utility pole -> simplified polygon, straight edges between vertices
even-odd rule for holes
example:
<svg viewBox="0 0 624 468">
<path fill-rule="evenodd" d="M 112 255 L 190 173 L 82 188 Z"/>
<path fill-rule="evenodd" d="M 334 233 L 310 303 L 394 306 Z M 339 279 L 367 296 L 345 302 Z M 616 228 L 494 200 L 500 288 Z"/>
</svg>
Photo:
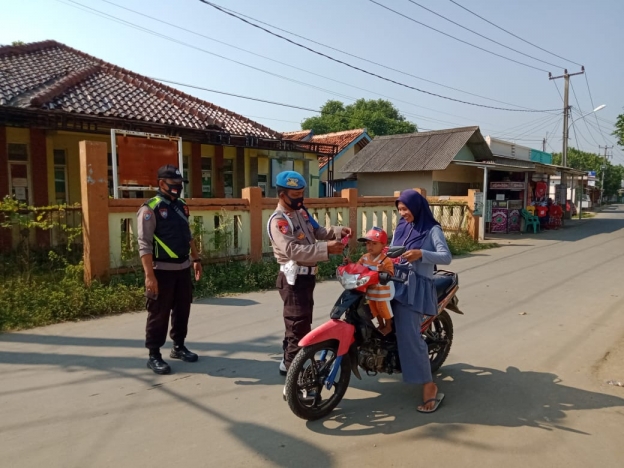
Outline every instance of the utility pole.
<svg viewBox="0 0 624 468">
<path fill-rule="evenodd" d="M 601 192 L 600 205 L 602 206 L 604 198 L 604 182 L 605 174 L 608 162 L 608 157 L 607 153 L 608 149 L 612 149 L 614 147 L 612 146 L 604 146 L 599 145 L 599 149 L 603 149 L 603 147 L 605 152 L 604 157 L 604 164 L 602 167 L 602 173 Z"/>
<path fill-rule="evenodd" d="M 570 77 L 583 74 L 585 73 L 583 65 L 580 72 L 569 74 L 567 69 L 564 70 L 564 74 L 560 76 L 554 77 L 549 72 L 549 79 L 554 80 L 562 78 L 564 79 L 564 90 L 563 127 L 563 137 L 562 160 L 562 165 L 565 169 L 567 166 L 567 161 L 568 143 L 569 123 L 568 123 L 570 111 L 569 100 L 569 81 Z M 561 184 L 565 190 L 565 200 L 563 202 L 564 211 L 566 219 L 569 215 L 569 213 L 565 208 L 566 207 L 567 193 L 567 178 L 565 172 L 561 171 Z"/>
</svg>

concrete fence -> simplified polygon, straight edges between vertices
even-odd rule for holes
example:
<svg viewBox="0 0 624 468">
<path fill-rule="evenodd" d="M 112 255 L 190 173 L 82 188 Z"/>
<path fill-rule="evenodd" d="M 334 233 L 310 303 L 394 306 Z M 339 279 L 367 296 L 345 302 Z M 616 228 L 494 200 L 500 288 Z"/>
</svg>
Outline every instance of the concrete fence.
<svg viewBox="0 0 624 468">
<path fill-rule="evenodd" d="M 136 199 L 110 199 L 108 195 L 106 145 L 98 142 L 82 141 L 80 146 L 85 279 L 88 283 L 95 278 L 104 278 L 124 267 L 136 251 L 137 211 L 144 200 Z M 195 239 L 201 247 L 205 261 L 220 261 L 232 259 L 259 261 L 272 251 L 266 227 L 269 218 L 277 205 L 277 198 L 263 198 L 260 187 L 244 188 L 241 199 L 187 199 Z M 339 225 L 351 227 L 356 235 L 352 241 L 354 246 L 358 237 L 374 226 L 379 226 L 391 234 L 396 226 L 399 218 L 395 205 L 397 193 L 386 197 L 359 197 L 356 189 L 346 189 L 341 192 L 341 197 L 313 199 L 306 199 L 306 206 L 314 218 L 323 226 Z M 446 232 L 465 232 L 474 238 L 478 239 L 477 224 L 472 216 L 475 191 L 470 191 L 467 197 L 445 197 L 444 201 L 434 197 L 428 197 L 436 217 Z M 424 190 L 416 189 L 425 195 Z"/>
</svg>

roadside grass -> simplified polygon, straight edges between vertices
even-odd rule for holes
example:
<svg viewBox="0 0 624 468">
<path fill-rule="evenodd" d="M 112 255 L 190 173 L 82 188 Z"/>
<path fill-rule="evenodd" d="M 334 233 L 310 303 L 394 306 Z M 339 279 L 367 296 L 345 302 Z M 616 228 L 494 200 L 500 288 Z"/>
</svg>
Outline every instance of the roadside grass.
<svg viewBox="0 0 624 468">
<path fill-rule="evenodd" d="M 447 237 L 447 243 L 453 256 L 458 256 L 465 255 L 472 252 L 500 247 L 495 243 L 480 243 L 474 240 L 467 233 L 454 233 Z"/>
<path fill-rule="evenodd" d="M 62 255 L 54 251 L 42 252 L 30 252 L 28 258 L 13 253 L 8 256 L 0 257 L 0 332 L 30 328 L 62 322 L 88 319 L 144 309 L 145 301 L 143 294 L 144 276 L 140 268 L 122 275 L 114 276 L 108 283 L 94 282 L 88 287 L 83 283 L 83 266 L 78 252 Z M 194 297 L 201 298 L 273 289 L 280 268 L 274 259 L 270 258 L 257 263 L 243 262 L 230 262 L 205 265 L 203 278 L 195 284 Z M 454 256 L 462 255 L 479 250 L 496 247 L 496 244 L 479 244 L 466 235 L 455 234 L 448 237 L 449 248 Z M 330 261 L 319 264 L 318 280 L 334 279 L 336 269 L 343 261 L 342 256 L 331 256 Z M 359 249 L 350 256 L 352 261 L 357 261 L 364 251 Z"/>
</svg>

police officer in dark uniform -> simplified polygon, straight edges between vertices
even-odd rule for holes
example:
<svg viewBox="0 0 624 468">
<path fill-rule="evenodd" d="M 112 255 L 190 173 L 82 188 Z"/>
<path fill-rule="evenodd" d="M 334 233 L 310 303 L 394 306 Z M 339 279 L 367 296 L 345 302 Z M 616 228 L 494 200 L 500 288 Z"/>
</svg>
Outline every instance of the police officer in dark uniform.
<svg viewBox="0 0 624 468">
<path fill-rule="evenodd" d="M 193 268 L 196 281 L 201 278 L 202 270 L 201 261 L 193 241 L 189 223 L 190 216 L 188 206 L 180 197 L 184 183 L 189 183 L 182 176 L 178 168 L 172 165 L 165 165 L 158 170 L 158 191 L 156 196 L 141 206 L 137 214 L 139 250 L 144 271 L 148 313 L 146 329 L 146 347 L 149 351 L 148 367 L 158 374 L 168 374 L 171 370 L 169 366 L 162 358 L 160 348 L 165 344 L 170 315 L 171 317 L 171 329 L 170 336 L 174 343 L 170 354 L 171 358 L 191 362 L 199 360 L 197 354 L 190 352 L 184 344 L 186 338 L 192 298 L 191 264 Z"/>
<path fill-rule="evenodd" d="M 314 300 L 313 293 L 315 287 L 318 262 L 327 261 L 330 254 L 341 254 L 345 248 L 340 241 L 341 237 L 352 235 L 349 227 L 333 227 L 329 230 L 320 226 L 308 212 L 304 205 L 305 180 L 298 172 L 286 171 L 277 175 L 276 182 L 279 200 L 278 206 L 268 221 L 267 229 L 280 270 L 276 285 L 284 303 L 283 312 L 285 327 L 285 337 L 283 343 L 283 359 L 279 367 L 280 374 L 285 375 L 299 349 L 298 343 L 311 329 Z M 328 242 L 316 242 L 321 239 Z"/>
</svg>

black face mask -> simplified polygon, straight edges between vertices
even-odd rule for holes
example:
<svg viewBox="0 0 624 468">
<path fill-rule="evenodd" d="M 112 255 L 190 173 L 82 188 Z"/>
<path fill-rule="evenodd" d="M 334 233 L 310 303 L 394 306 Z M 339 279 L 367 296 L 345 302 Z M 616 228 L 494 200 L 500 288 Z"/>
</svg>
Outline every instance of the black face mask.
<svg viewBox="0 0 624 468">
<path fill-rule="evenodd" d="M 294 198 L 292 198 L 285 194 L 285 198 L 289 201 L 285 201 L 287 206 L 292 209 L 294 210 L 298 210 L 302 208 L 303 208 L 304 201 L 304 197 Z"/>
<path fill-rule="evenodd" d="M 167 189 L 165 192 L 166 194 L 175 199 L 179 198 L 183 188 L 183 184 L 169 184 L 165 182 Z"/>
</svg>

